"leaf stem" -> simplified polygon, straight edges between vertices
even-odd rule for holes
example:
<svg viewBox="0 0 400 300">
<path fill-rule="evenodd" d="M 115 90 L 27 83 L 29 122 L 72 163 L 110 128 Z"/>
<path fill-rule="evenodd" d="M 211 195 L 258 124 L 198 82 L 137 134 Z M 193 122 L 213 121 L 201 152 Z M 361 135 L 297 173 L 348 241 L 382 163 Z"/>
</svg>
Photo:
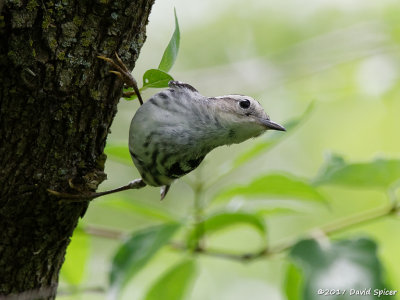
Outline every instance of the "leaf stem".
<svg viewBox="0 0 400 300">
<path fill-rule="evenodd" d="M 205 232 L 203 218 L 204 220 L 204 205 L 202 197 L 203 197 L 203 185 L 200 179 L 199 182 L 195 185 L 193 189 L 194 193 L 194 210 L 195 232 L 195 241 L 196 239 L 195 249 L 202 249 L 205 247 L 204 232 Z"/>
</svg>

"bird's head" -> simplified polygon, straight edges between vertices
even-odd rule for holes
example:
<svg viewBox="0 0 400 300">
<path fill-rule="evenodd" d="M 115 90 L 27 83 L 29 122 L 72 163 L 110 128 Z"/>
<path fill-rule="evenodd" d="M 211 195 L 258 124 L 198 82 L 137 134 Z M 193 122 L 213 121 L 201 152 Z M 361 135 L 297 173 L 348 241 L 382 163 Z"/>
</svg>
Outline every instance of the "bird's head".
<svg viewBox="0 0 400 300">
<path fill-rule="evenodd" d="M 221 122 L 223 126 L 229 129 L 229 134 L 232 139 L 232 143 L 239 143 L 250 138 L 258 136 L 268 130 L 286 131 L 284 127 L 270 120 L 270 119 L 258 101 L 248 96 L 238 95 L 227 95 L 223 96 L 215 97 L 216 104 L 215 108 L 220 116 Z"/>
</svg>

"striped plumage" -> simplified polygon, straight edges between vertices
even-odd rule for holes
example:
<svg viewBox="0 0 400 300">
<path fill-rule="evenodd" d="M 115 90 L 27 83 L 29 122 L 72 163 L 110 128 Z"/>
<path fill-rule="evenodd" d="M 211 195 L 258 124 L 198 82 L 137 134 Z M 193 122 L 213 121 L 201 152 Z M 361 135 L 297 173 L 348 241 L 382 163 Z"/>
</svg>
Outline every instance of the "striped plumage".
<svg viewBox="0 0 400 300">
<path fill-rule="evenodd" d="M 132 120 L 129 135 L 129 149 L 134 163 L 146 184 L 153 186 L 164 186 L 168 188 L 172 181 L 188 173 L 197 167 L 204 158 L 206 154 L 216 147 L 240 142 L 259 135 L 268 129 L 285 130 L 281 126 L 271 121 L 257 101 L 248 96 L 236 95 L 230 95 L 210 98 L 202 95 L 194 88 L 187 84 L 175 81 L 171 81 L 168 88 L 156 94 L 152 97 L 139 108 Z"/>
</svg>

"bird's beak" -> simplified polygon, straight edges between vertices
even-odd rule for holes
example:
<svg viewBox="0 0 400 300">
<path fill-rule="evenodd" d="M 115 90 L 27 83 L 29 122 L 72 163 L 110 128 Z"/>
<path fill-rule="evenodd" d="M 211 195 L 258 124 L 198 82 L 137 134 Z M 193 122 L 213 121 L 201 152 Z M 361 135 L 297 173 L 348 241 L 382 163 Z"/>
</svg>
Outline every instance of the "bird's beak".
<svg viewBox="0 0 400 300">
<path fill-rule="evenodd" d="M 270 120 L 266 119 L 260 119 L 261 122 L 266 128 L 267 129 L 282 131 L 286 131 L 286 129 L 282 126 Z"/>
</svg>

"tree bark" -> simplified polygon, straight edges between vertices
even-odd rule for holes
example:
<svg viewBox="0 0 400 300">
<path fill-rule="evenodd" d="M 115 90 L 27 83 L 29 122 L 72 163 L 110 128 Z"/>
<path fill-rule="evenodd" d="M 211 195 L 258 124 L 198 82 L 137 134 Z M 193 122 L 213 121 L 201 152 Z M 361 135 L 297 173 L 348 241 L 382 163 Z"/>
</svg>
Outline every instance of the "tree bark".
<svg viewBox="0 0 400 300">
<path fill-rule="evenodd" d="M 97 187 L 106 177 L 103 171 L 106 157 L 103 152 L 110 126 L 117 110 L 117 104 L 121 95 L 122 83 L 116 76 L 108 73 L 108 66 L 104 61 L 97 59 L 97 55 L 112 56 L 116 50 L 131 70 L 145 40 L 145 26 L 154 0 L 4 0 L 0 0 L 0 208 L 0 299 L 55 299 L 59 273 L 70 238 L 80 216 L 84 214 L 88 203 L 67 203 L 49 195 L 46 189 L 75 193 L 68 185 L 69 179 L 84 192 L 95 191 Z"/>
</svg>

